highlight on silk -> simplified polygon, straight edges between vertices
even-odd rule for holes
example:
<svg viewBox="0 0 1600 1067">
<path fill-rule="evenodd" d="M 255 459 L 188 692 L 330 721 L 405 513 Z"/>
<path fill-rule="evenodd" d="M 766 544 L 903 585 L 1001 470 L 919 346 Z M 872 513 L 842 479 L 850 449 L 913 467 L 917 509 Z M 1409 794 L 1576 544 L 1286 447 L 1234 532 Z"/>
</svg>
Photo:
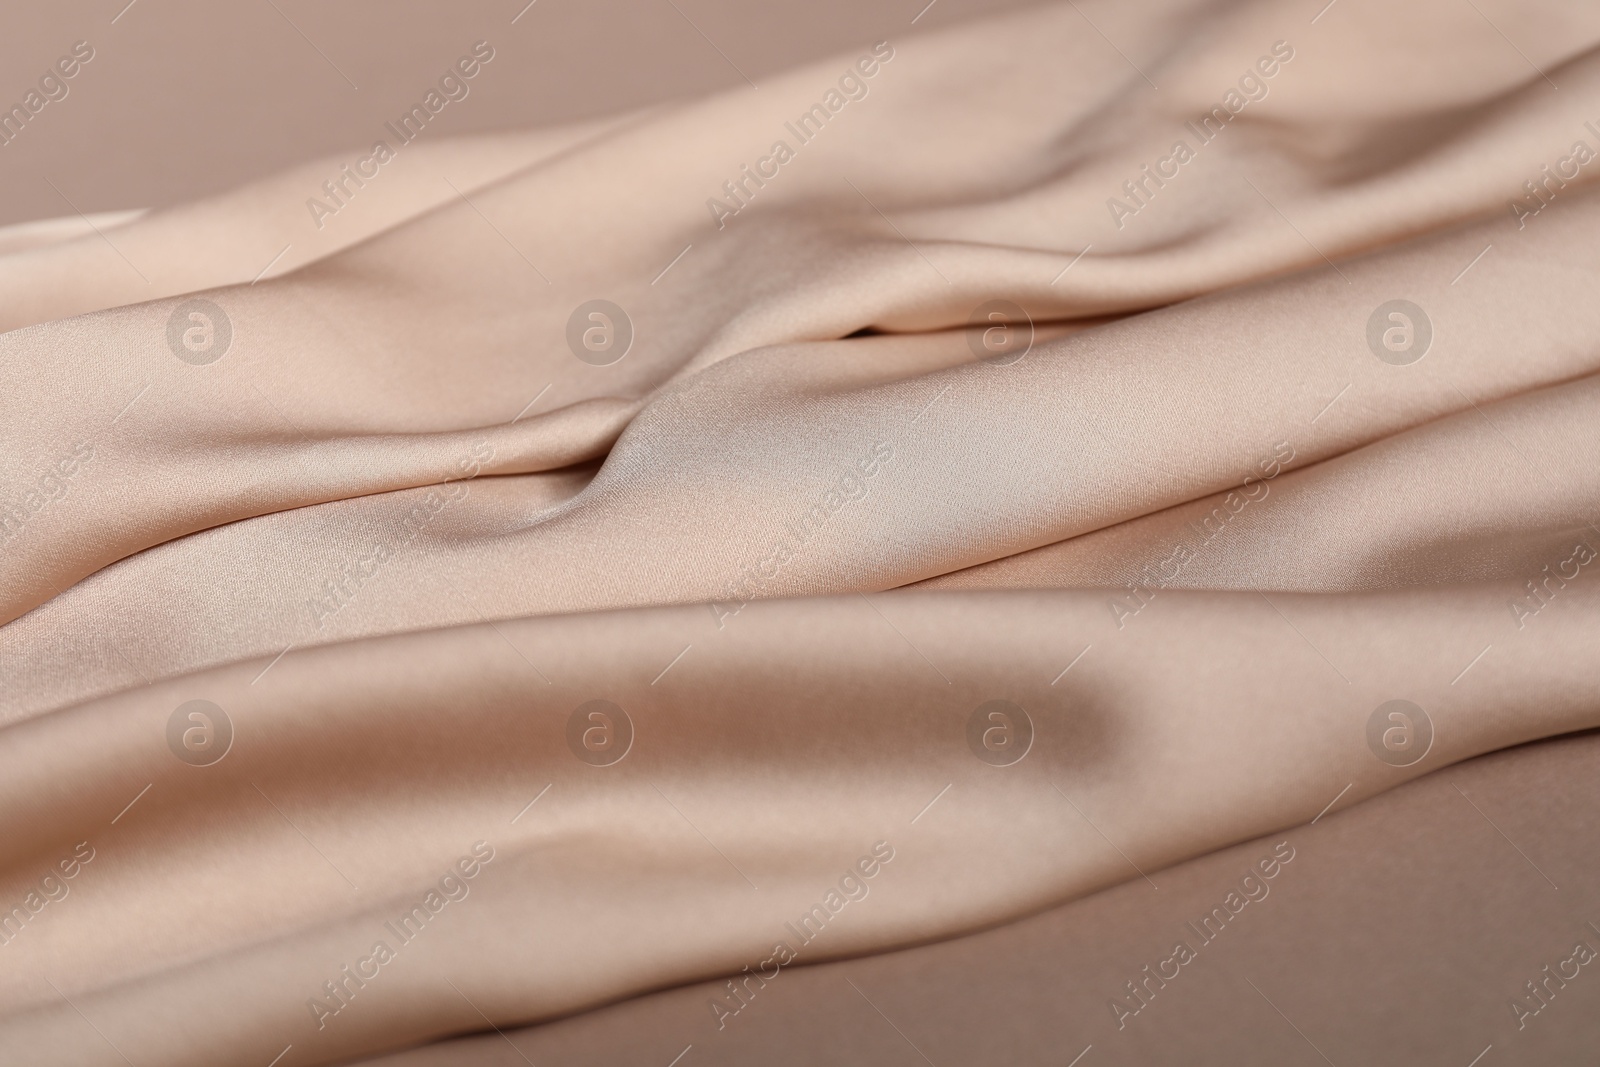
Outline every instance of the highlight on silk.
<svg viewBox="0 0 1600 1067">
<path fill-rule="evenodd" d="M 1563 0 L 367 0 L 86 0 L 0 12 L 0 1063 L 45 1067 L 713 1067 L 901 1064 L 934 1067 L 1571 1067 L 1600 1052 L 1600 433 L 1600 7 Z"/>
</svg>

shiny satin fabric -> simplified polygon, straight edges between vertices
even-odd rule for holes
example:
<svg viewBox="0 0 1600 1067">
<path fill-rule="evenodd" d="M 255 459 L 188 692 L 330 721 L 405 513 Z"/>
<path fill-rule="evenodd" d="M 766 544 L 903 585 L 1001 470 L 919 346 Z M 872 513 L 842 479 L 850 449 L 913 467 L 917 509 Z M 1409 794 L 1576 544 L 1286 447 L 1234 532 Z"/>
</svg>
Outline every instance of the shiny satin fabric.
<svg viewBox="0 0 1600 1067">
<path fill-rule="evenodd" d="M 0 785 L 6 845 L 0 900 L 22 902 L 7 936 L 0 1046 L 32 1062 L 334 1063 L 468 1031 L 533 1023 L 770 961 L 774 933 L 875 862 L 871 904 L 800 963 L 889 950 L 1000 924 L 1345 806 L 1462 759 L 1599 723 L 1595 552 L 1597 197 L 1585 108 L 1600 20 L 1563 7 L 1519 28 L 1558 60 L 1534 67 L 1487 21 L 1440 2 L 1406 10 L 1349 0 L 1319 14 L 1273 4 L 1053 5 L 872 44 L 743 89 L 570 127 L 409 146 L 317 239 L 261 269 L 330 164 L 318 162 L 189 207 L 17 229 L 0 241 L 4 550 L 0 555 Z"/>
<path fill-rule="evenodd" d="M 1578 846 L 1594 819 L 1596 739 L 1592 734 L 1499 753 L 1417 781 L 1347 810 L 1185 863 L 1024 920 L 935 945 L 810 967 L 757 967 L 726 979 L 682 987 L 538 1027 L 447 1041 L 425 1049 L 362 1061 L 375 1067 L 510 1067 L 530 1061 L 586 1065 L 682 1060 L 705 1064 L 1010 1063 L 1204 1064 L 1489 1062 L 1522 1065 L 1582 1062 L 1598 1038 L 1591 965 L 1599 948 L 1594 852 Z"/>
<path fill-rule="evenodd" d="M 1577 589 L 1542 612 L 1524 641 L 1506 640 L 1503 588 L 1366 594 L 1169 593 L 1119 632 L 1099 592 L 935 592 L 756 602 L 720 630 L 704 605 L 534 618 L 337 644 L 187 675 L 10 727 L 3 773 L 20 897 L 81 841 L 97 854 L 72 887 L 4 947 L 17 964 L 7 977 L 9 1048 L 91 1062 L 109 1050 L 77 1013 L 91 1017 L 134 1060 L 206 1063 L 220 1048 L 334 1059 L 480 1025 L 567 1014 L 623 995 L 733 972 L 769 957 L 776 939 L 881 841 L 895 854 L 872 884 L 873 902 L 804 961 L 924 940 L 1004 921 L 1228 843 L 1311 820 L 1334 800 L 1346 805 L 1453 761 L 1571 728 L 1597 725 L 1594 597 Z M 1374 712 L 1409 700 L 1417 720 L 1382 726 L 1429 733 L 1399 765 L 1372 744 Z M 494 856 L 470 881 L 442 881 L 479 844 Z M 194 1001 L 209 1008 L 177 1030 L 161 1005 Z M 403 926 L 436 885 L 463 895 Z M 95 989 L 51 990 L 63 973 L 94 974 Z"/>
</svg>

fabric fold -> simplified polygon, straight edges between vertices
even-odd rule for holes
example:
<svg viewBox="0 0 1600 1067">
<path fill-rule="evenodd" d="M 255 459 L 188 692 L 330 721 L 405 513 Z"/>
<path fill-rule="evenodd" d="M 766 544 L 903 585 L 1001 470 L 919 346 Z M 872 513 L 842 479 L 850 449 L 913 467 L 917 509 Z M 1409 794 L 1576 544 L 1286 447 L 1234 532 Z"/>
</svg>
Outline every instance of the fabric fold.
<svg viewBox="0 0 1600 1067">
<path fill-rule="evenodd" d="M 1484 12 L 1350 0 L 1316 11 L 1263 2 L 1081 0 L 877 40 L 753 85 L 566 126 L 419 142 L 329 216 L 305 205 L 352 156 L 330 156 L 192 205 L 27 223 L 0 238 L 0 958 L 0 1058 L 42 1063 L 341 1063 L 484 1029 L 532 1025 L 767 966 L 782 939 L 803 966 L 972 935 L 1304 822 L 1471 757 L 1600 723 L 1597 595 L 1600 161 L 1600 24 L 1592 12 L 1547 4 L 1506 38 Z"/>
<path fill-rule="evenodd" d="M 1196 854 L 1309 819 L 1348 783 L 1347 804 L 1459 759 L 1549 734 L 1598 725 L 1593 647 L 1600 634 L 1594 596 L 1576 585 L 1521 635 L 1512 631 L 1503 586 L 1433 592 L 1302 595 L 1171 591 L 1138 625 L 1118 630 L 1095 593 L 923 593 L 757 603 L 720 631 L 704 606 L 515 621 L 350 643 L 204 672 L 19 723 L 4 730 L 6 838 L 14 858 L 1 900 L 14 900 L 82 840 L 97 854 L 67 896 L 10 939 L 4 1047 L 88 1064 L 119 1061 L 77 1014 L 81 1010 L 136 1062 L 199 1063 L 270 1055 L 288 1041 L 312 1064 L 478 1027 L 477 1008 L 508 1025 L 566 1014 L 629 994 L 734 971 L 765 956 L 776 936 L 879 840 L 895 853 L 872 888 L 879 902 L 807 961 L 925 941 L 1010 919 Z M 1373 758 L 1370 722 L 1395 699 L 1408 701 L 1430 743 L 1412 763 Z M 494 854 L 461 900 L 427 910 L 426 893 L 480 842 Z M 173 733 L 194 711 L 229 747 L 215 762 L 177 758 Z M 203 997 L 213 1009 L 178 1029 L 158 1006 Z M 389 926 L 421 900 L 430 918 L 404 943 Z M 343 969 L 373 958 L 381 942 L 395 958 L 345 987 Z M 1451 683 L 1488 641 L 1469 687 Z"/>
</svg>

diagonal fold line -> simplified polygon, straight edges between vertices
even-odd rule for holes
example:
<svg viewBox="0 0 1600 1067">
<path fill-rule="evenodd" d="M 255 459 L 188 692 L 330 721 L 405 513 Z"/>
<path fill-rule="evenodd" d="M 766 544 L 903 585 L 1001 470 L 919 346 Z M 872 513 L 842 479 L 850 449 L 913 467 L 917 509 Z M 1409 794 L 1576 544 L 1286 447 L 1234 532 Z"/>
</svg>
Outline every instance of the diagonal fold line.
<svg viewBox="0 0 1600 1067">
<path fill-rule="evenodd" d="M 1123 857 L 1126 862 L 1149 884 L 1159 892 L 1159 888 L 1139 866 L 1096 825 L 1088 817 L 1078 805 L 1058 786 L 1052 783 L 1052 787 L 1063 797 L 1095 832 Z"/>
</svg>

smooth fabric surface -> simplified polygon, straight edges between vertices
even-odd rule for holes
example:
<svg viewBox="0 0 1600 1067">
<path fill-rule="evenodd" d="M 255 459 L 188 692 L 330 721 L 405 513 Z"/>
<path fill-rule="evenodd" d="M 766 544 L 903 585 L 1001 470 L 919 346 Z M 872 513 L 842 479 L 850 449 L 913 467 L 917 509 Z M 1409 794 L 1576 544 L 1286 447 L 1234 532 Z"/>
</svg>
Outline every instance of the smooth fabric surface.
<svg viewBox="0 0 1600 1067">
<path fill-rule="evenodd" d="M 1214 853 L 1022 921 L 937 945 L 812 967 L 758 969 L 754 975 L 684 987 L 536 1028 L 480 1036 L 363 1062 L 384 1067 L 510 1067 L 530 1061 L 580 1065 L 662 1062 L 689 1048 L 682 1062 L 710 1064 L 1015 1063 L 1206 1064 L 1390 1064 L 1491 1062 L 1518 1065 L 1582 1063 L 1600 1037 L 1600 995 L 1587 964 L 1571 963 L 1577 944 L 1600 949 L 1595 903 L 1600 881 L 1593 850 L 1573 847 L 1594 825 L 1596 737 L 1534 745 L 1470 762 L 1305 825 Z"/>
<path fill-rule="evenodd" d="M 0 492 L 0 808 L 6 845 L 0 900 L 23 907 L 6 934 L 0 1047 L 24 1062 L 332 1064 L 474 1030 L 530 1024 L 757 965 L 808 908 L 849 915 L 801 964 L 937 941 L 1020 917 L 1300 823 L 1481 753 L 1600 724 L 1600 603 L 1595 596 L 1600 220 L 1594 12 L 1552 4 L 1517 24 L 1519 49 L 1488 18 L 1450 4 L 1341 3 L 1320 11 L 1267 3 L 1058 4 L 883 41 L 745 88 L 578 125 L 409 146 L 290 258 L 259 267 L 337 156 L 188 207 L 13 229 L 0 237 L 0 430 L 7 460 Z M 879 857 L 869 905 L 825 903 L 863 856 Z M 632 336 L 621 359 L 583 347 L 595 325 Z"/>
</svg>

